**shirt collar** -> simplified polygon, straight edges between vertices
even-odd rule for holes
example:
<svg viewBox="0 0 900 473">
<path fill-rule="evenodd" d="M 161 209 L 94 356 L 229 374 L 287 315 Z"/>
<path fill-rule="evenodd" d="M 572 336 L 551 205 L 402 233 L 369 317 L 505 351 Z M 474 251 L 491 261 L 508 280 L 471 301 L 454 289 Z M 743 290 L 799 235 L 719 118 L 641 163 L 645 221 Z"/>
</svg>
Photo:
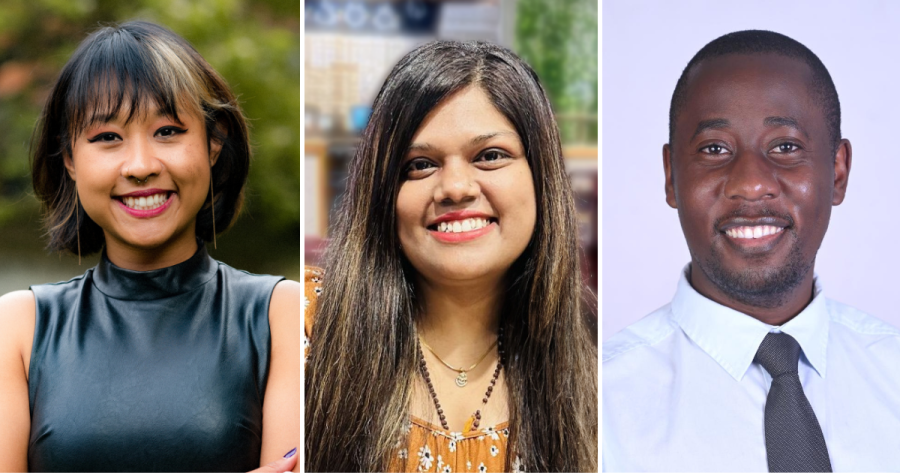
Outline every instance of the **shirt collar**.
<svg viewBox="0 0 900 473">
<path fill-rule="evenodd" d="M 726 370 L 733 378 L 740 381 L 752 363 L 759 346 L 767 333 L 780 331 L 791 335 L 800 344 L 803 353 L 810 364 L 821 377 L 825 377 L 829 319 L 822 289 L 816 277 L 814 285 L 814 298 L 802 312 L 780 327 L 766 324 L 750 316 L 715 302 L 698 293 L 688 282 L 689 264 L 682 273 L 672 305 L 673 318 L 689 338 Z"/>
</svg>

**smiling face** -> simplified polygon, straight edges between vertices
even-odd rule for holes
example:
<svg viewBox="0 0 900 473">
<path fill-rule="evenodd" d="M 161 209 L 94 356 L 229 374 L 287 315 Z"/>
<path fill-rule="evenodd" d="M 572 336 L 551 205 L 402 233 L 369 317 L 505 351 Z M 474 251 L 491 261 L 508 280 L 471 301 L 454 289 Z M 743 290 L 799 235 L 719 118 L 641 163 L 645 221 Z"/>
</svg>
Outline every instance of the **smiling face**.
<svg viewBox="0 0 900 473">
<path fill-rule="evenodd" d="M 750 306 L 772 308 L 783 305 L 792 291 L 812 281 L 815 258 L 827 228 L 832 206 L 843 202 L 850 162 L 850 145 L 845 139 L 836 145 L 831 139 L 824 112 L 811 89 L 812 73 L 802 61 L 772 54 L 734 55 L 704 60 L 690 72 L 685 104 L 676 121 L 673 142 L 664 148 L 667 202 L 677 210 L 692 259 L 691 283 L 700 292 L 718 300 L 723 298 Z"/>
<path fill-rule="evenodd" d="M 514 127 L 491 103 L 481 88 L 471 86 L 453 95 L 434 108 L 425 119 L 414 136 L 403 165 L 403 178 L 397 199 L 397 226 L 403 251 L 420 276 L 430 281 L 471 281 L 483 278 L 500 279 L 523 252 L 531 238 L 536 222 L 536 197 L 531 172 L 521 140 Z"/>
<path fill-rule="evenodd" d="M 159 267 L 177 263 L 190 257 L 196 249 L 195 223 L 197 214 L 207 197 L 210 183 L 210 167 L 218 153 L 219 145 L 213 142 L 208 150 L 204 121 L 190 113 L 178 113 L 178 120 L 160 113 L 153 106 L 145 108 L 146 112 L 126 123 L 127 110 L 122 110 L 117 118 L 90 126 L 76 137 L 72 145 L 72 156 L 65 159 L 66 168 L 76 185 L 80 202 L 88 216 L 103 229 L 107 253 L 111 261 L 122 266 L 127 261 L 146 260 L 147 253 L 153 255 Z"/>
</svg>

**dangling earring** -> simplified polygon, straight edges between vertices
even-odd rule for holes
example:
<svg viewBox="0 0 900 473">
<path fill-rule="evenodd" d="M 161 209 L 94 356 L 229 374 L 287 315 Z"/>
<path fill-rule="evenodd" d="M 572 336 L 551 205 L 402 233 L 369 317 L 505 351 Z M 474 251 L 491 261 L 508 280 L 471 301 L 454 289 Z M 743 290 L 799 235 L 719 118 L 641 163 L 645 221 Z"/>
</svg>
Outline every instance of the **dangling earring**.
<svg viewBox="0 0 900 473">
<path fill-rule="evenodd" d="M 210 184 L 211 202 L 212 218 L 212 222 L 214 242 L 214 249 L 217 249 L 216 236 L 215 224 L 214 197 L 215 197 L 213 185 L 213 171 L 212 173 L 213 164 L 210 160 Z"/>
<path fill-rule="evenodd" d="M 80 235 L 80 226 L 78 214 L 79 214 L 79 209 L 77 187 L 75 189 L 75 207 L 76 229 L 77 244 L 78 258 L 78 264 L 81 265 Z"/>
</svg>

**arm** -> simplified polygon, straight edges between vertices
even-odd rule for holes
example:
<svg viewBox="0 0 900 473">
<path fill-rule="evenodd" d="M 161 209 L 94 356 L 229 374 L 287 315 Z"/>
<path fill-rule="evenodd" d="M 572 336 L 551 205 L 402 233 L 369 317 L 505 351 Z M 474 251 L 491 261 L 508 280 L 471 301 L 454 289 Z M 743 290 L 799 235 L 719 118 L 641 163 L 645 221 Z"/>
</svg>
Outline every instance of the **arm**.
<svg viewBox="0 0 900 473">
<path fill-rule="evenodd" d="M 263 408 L 263 429 L 261 466 L 280 459 L 290 450 L 301 446 L 300 424 L 301 414 L 301 361 L 302 353 L 300 316 L 302 287 L 299 283 L 292 281 L 282 281 L 276 285 L 273 292 L 269 310 L 269 318 L 271 338 L 270 366 Z"/>
<path fill-rule="evenodd" d="M 30 418 L 27 373 L 30 360 L 34 330 L 35 316 L 35 303 L 32 291 L 16 291 L 0 297 L 0 471 L 26 471 L 28 442 L 30 433 Z"/>
</svg>

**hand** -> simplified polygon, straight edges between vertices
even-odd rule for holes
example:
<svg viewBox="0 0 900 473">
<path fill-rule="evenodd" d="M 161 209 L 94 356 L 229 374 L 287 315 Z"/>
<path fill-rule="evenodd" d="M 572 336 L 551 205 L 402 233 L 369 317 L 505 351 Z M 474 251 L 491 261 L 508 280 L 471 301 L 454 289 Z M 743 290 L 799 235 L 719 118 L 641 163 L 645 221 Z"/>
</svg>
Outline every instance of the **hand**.
<svg viewBox="0 0 900 473">
<path fill-rule="evenodd" d="M 286 454 L 283 458 L 270 463 L 257 469 L 251 471 L 250 473 L 278 473 L 289 472 L 295 467 L 297 460 L 296 451 L 297 453 L 296 447 Z"/>
</svg>

